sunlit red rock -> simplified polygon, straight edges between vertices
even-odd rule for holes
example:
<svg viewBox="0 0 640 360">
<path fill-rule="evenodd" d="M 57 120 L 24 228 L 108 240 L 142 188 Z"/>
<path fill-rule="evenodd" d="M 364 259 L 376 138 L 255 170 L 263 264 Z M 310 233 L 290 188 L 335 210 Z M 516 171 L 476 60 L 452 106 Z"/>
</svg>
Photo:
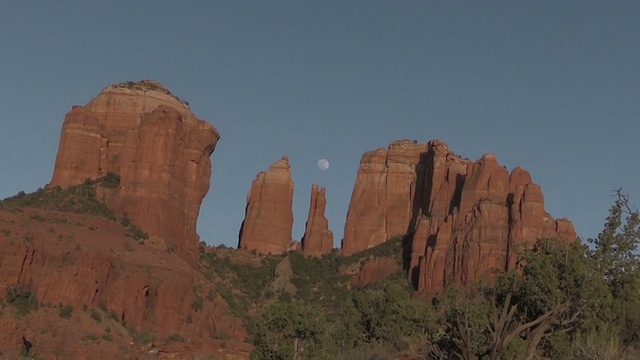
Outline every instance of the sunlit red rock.
<svg viewBox="0 0 640 360">
<path fill-rule="evenodd" d="M 290 170 L 289 158 L 283 155 L 282 159 L 272 164 L 266 172 L 260 172 L 253 181 L 251 188 L 247 197 L 247 202 L 245 216 L 240 233 L 238 248 L 245 250 L 254 250 L 263 254 L 278 254 L 288 251 L 292 241 L 293 213 L 292 209 L 294 185 Z"/>
<path fill-rule="evenodd" d="M 565 219 L 555 220 L 546 212 L 540 187 L 532 182 L 530 174 L 518 166 L 510 175 L 506 168 L 500 165 L 493 154 L 487 154 L 475 162 L 460 157 L 449 150 L 446 144 L 437 140 L 422 144 L 406 141 L 393 142 L 388 150 L 380 149 L 365 154 L 361 162 L 349 210 L 342 247 L 343 255 L 361 251 L 386 241 L 399 232 L 412 234 L 409 275 L 419 291 L 430 295 L 440 291 L 446 284 L 454 282 L 468 284 L 480 277 L 491 279 L 495 269 L 505 270 L 514 264 L 519 251 L 542 237 L 556 237 L 570 241 L 576 239 L 572 223 Z"/>
<path fill-rule="evenodd" d="M 342 245 L 342 254 L 347 255 L 381 244 L 391 237 L 406 234 L 409 229 L 417 204 L 415 200 L 418 174 L 423 172 L 421 165 L 425 160 L 427 145 L 408 140 L 401 140 L 391 143 L 388 149 L 381 148 L 364 154 L 361 160 L 348 211 Z"/>
<path fill-rule="evenodd" d="M 308 219 L 306 225 L 305 233 L 301 241 L 303 254 L 306 256 L 321 256 L 327 254 L 333 250 L 333 234 L 329 228 L 328 221 L 325 216 L 326 200 L 326 190 L 323 186 L 321 189 L 317 184 L 312 184 L 310 204 Z"/>
<path fill-rule="evenodd" d="M 118 191 L 104 199 L 120 215 L 126 214 L 130 220 L 152 235 L 160 237 L 182 257 L 192 262 L 196 260 L 199 238 L 196 232 L 196 224 L 201 203 L 209 188 L 211 169 L 210 157 L 219 138 L 218 131 L 210 124 L 197 118 L 186 103 L 170 93 L 165 87 L 155 81 L 143 81 L 135 83 L 130 82 L 108 86 L 85 106 L 74 106 L 66 117 L 62 128 L 59 147 L 52 179 L 49 185 L 65 187 L 81 183 L 88 178 L 94 179 L 112 172 L 120 175 L 121 185 Z"/>
</svg>

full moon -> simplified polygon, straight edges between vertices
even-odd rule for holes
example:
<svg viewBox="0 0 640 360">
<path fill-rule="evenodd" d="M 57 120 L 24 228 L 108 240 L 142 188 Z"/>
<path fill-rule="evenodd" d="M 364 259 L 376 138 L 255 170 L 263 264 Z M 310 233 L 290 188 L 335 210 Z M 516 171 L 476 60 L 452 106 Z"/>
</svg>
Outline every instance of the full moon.
<svg viewBox="0 0 640 360">
<path fill-rule="evenodd" d="M 320 159 L 317 163 L 318 168 L 323 171 L 327 170 L 329 167 L 329 161 L 325 159 Z"/>
</svg>

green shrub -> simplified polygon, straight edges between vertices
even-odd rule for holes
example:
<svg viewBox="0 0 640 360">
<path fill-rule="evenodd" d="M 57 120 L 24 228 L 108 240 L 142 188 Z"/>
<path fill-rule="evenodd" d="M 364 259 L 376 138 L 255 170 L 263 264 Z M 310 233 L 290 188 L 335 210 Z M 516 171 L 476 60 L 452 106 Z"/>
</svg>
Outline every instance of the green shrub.
<svg viewBox="0 0 640 360">
<path fill-rule="evenodd" d="M 70 319 L 72 316 L 73 311 L 73 307 L 70 305 L 66 305 L 60 309 L 59 314 L 60 317 L 66 319 Z"/>
<path fill-rule="evenodd" d="M 113 310 L 109 312 L 108 317 L 109 318 L 116 322 L 119 322 L 120 320 L 118 316 L 115 311 L 114 312 Z"/>
<path fill-rule="evenodd" d="M 202 284 L 198 284 L 193 286 L 193 289 L 194 299 L 192 303 L 192 308 L 197 311 L 201 311 L 203 307 L 203 299 L 201 295 L 202 291 Z"/>
<path fill-rule="evenodd" d="M 109 172 L 106 176 L 101 179 L 103 180 L 99 183 L 101 187 L 109 188 L 119 188 L 120 184 L 120 177 L 117 173 Z"/>
<path fill-rule="evenodd" d="M 83 340 L 93 341 L 97 341 L 99 338 L 97 334 L 91 333 L 87 333 L 83 338 Z"/>
<path fill-rule="evenodd" d="M 38 311 L 38 301 L 36 297 L 30 290 L 28 284 L 19 284 L 15 286 L 8 289 L 6 297 L 7 303 L 16 309 L 18 315 L 22 316 L 26 315 L 32 311 Z"/>
<path fill-rule="evenodd" d="M 154 333 L 148 332 L 138 334 L 133 331 L 132 330 L 133 339 L 134 337 L 134 342 L 142 344 L 147 344 L 152 342 L 156 339 L 156 335 Z"/>
<path fill-rule="evenodd" d="M 167 339 L 168 342 L 184 342 L 187 340 L 180 334 L 171 334 Z"/>
<path fill-rule="evenodd" d="M 94 310 L 92 310 L 90 315 L 92 319 L 93 319 L 98 322 L 100 322 L 102 321 L 102 317 L 100 313 Z"/>
<path fill-rule="evenodd" d="M 149 239 L 149 235 L 140 228 L 137 226 L 131 223 L 129 223 L 125 235 L 141 243 L 145 240 Z"/>
</svg>

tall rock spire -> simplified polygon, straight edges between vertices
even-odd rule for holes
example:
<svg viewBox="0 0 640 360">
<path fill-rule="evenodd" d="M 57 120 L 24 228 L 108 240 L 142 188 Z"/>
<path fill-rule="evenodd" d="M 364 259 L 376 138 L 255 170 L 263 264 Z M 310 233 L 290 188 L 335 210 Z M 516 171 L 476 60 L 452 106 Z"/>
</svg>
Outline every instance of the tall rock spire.
<svg viewBox="0 0 640 360">
<path fill-rule="evenodd" d="M 330 253 L 333 247 L 333 234 L 329 229 L 328 221 L 325 216 L 326 200 L 326 190 L 324 187 L 320 188 L 317 184 L 313 184 L 311 190 L 310 207 L 304 235 L 302 239 L 302 251 L 305 256 L 320 256 Z"/>
<path fill-rule="evenodd" d="M 258 173 L 253 182 L 247 198 L 247 202 L 245 216 L 240 233 L 238 248 L 246 250 L 254 250 L 264 254 L 279 254 L 288 250 L 292 240 L 293 214 L 292 208 L 294 185 L 290 170 L 290 165 L 288 157 L 284 156 L 280 160 L 271 165 L 267 171 Z"/>
</svg>

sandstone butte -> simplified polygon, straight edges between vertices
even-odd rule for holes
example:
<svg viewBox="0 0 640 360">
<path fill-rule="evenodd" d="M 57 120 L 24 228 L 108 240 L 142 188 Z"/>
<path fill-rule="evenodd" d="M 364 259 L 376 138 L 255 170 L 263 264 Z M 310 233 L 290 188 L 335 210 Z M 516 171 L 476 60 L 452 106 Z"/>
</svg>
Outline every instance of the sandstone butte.
<svg viewBox="0 0 640 360">
<path fill-rule="evenodd" d="M 333 248 L 333 234 L 329 229 L 328 219 L 325 217 L 326 199 L 326 190 L 324 187 L 320 188 L 317 184 L 313 184 L 311 190 L 310 207 L 304 235 L 302 239 L 302 251 L 305 256 L 321 256 L 330 253 Z"/>
<path fill-rule="evenodd" d="M 54 171 L 49 187 L 59 186 L 66 187 L 82 183 L 88 178 L 99 178 L 111 172 L 120 175 L 121 185 L 116 193 L 106 195 L 106 203 L 121 216 L 125 215 L 145 231 L 164 240 L 168 247 L 175 249 L 176 253 L 193 264 L 196 260 L 199 238 L 196 232 L 196 223 L 201 203 L 210 186 L 211 164 L 210 157 L 219 138 L 219 133 L 212 125 L 196 117 L 191 111 L 187 103 L 174 96 L 160 83 L 152 81 L 122 83 L 108 86 L 84 106 L 74 106 L 64 119 Z"/>
<path fill-rule="evenodd" d="M 517 249 L 531 245 L 538 237 L 555 237 L 572 242 L 576 236 L 572 223 L 565 219 L 554 220 L 545 209 L 541 188 L 533 182 L 528 172 L 518 167 L 511 172 L 499 165 L 494 155 L 486 154 L 478 162 L 462 158 L 450 151 L 446 144 L 435 139 L 426 144 L 401 139 L 389 145 L 388 149 L 381 148 L 364 154 L 359 167 L 346 221 L 341 250 L 343 255 L 349 255 L 380 244 L 394 237 L 408 234 L 411 241 L 411 257 L 409 267 L 409 275 L 419 291 L 425 294 L 434 294 L 451 282 L 466 284 L 481 276 L 490 279 L 494 269 L 507 270 L 515 264 Z"/>
<path fill-rule="evenodd" d="M 247 333 L 241 320 L 233 316 L 226 301 L 214 292 L 213 286 L 194 265 L 199 242 L 195 230 L 200 203 L 208 189 L 211 166 L 209 158 L 219 137 L 215 127 L 195 117 L 187 105 L 158 83 L 150 81 L 110 85 L 85 106 L 75 106 L 65 117 L 53 177 L 48 187 L 53 192 L 58 185 L 63 188 L 114 172 L 120 175 L 120 188 L 99 193 L 111 207 L 155 236 L 141 244 L 126 236 L 127 228 L 120 223 L 101 217 L 31 208 L 15 212 L 0 210 L 0 220 L 4 229 L 0 237 L 0 247 L 4 249 L 0 261 L 0 294 L 6 294 L 19 283 L 27 287 L 44 309 L 20 318 L 0 315 L 0 328 L 11 329 L 0 333 L 0 348 L 17 349 L 23 335 L 33 342 L 41 354 L 53 354 L 51 358 L 68 359 L 144 358 L 149 350 L 129 343 L 130 336 L 123 324 L 139 333 L 152 332 L 160 338 L 155 343 L 164 358 L 188 358 L 215 353 L 230 359 L 247 359 L 252 346 L 244 343 Z M 91 319 L 85 309 L 93 309 L 118 321 L 112 332 L 113 340 L 94 346 L 80 340 L 89 332 L 103 333 L 105 325 Z M 163 342 L 174 333 L 188 338 L 188 348 L 176 348 L 175 344 Z M 56 308 L 60 304 L 74 308 L 72 319 L 61 321 Z"/>
<path fill-rule="evenodd" d="M 244 220 L 241 227 L 239 239 L 238 248 L 249 251 L 254 250 L 262 254 L 280 254 L 289 250 L 292 243 L 293 213 L 292 209 L 294 185 L 290 170 L 291 167 L 287 155 L 280 160 L 271 165 L 267 171 L 258 173 L 248 193 Z"/>
</svg>

